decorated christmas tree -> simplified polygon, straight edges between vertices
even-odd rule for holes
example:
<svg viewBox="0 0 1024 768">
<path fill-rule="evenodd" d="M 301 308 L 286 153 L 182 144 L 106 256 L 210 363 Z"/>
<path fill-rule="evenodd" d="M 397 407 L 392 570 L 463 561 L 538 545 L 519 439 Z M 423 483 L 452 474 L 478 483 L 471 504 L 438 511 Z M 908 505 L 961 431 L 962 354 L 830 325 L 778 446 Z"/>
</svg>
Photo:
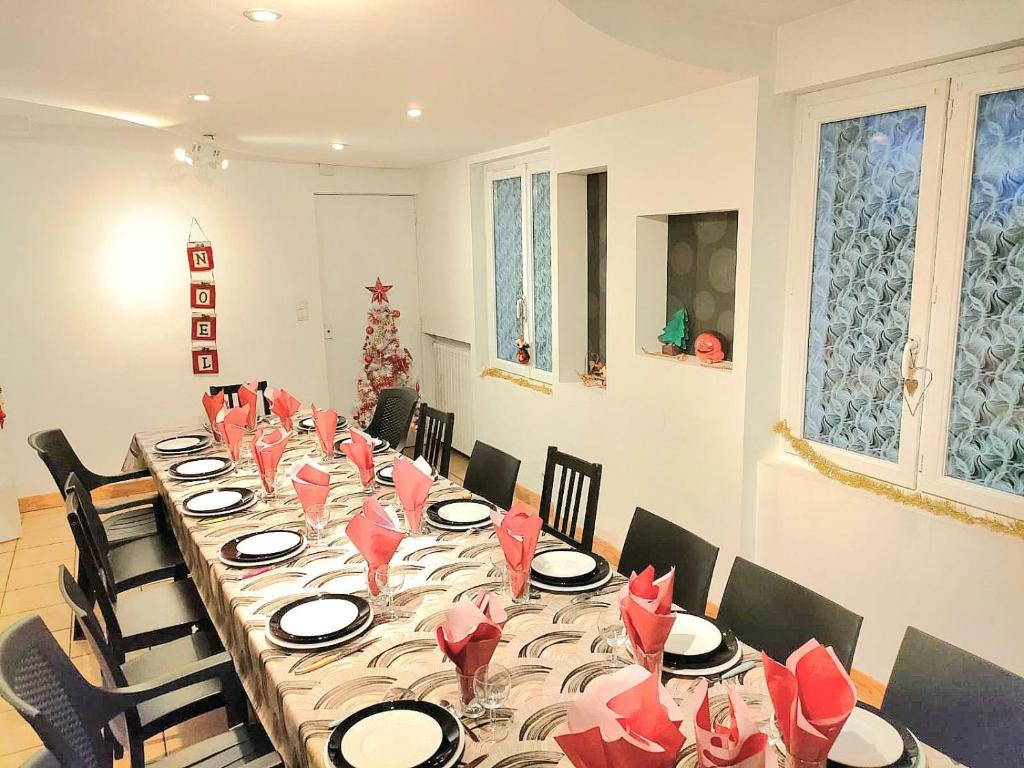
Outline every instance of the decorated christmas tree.
<svg viewBox="0 0 1024 768">
<path fill-rule="evenodd" d="M 369 423 L 377 403 L 379 390 L 389 387 L 409 385 L 412 359 L 409 350 L 400 344 L 395 320 L 400 317 L 400 312 L 391 308 L 386 294 L 393 286 L 383 284 L 378 276 L 375 286 L 367 286 L 372 296 L 367 316 L 368 322 L 363 350 L 364 375 L 357 380 L 357 403 L 353 413 L 354 420 L 363 427 Z"/>
</svg>

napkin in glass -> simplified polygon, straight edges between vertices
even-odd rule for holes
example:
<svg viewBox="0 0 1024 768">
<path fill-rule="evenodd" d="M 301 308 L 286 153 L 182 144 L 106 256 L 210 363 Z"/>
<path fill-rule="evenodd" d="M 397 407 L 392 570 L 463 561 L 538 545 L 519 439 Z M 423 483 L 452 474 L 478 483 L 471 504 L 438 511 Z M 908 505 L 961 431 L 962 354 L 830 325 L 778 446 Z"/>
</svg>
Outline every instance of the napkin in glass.
<svg viewBox="0 0 1024 768">
<path fill-rule="evenodd" d="M 514 597 L 521 597 L 528 584 L 531 566 L 542 525 L 542 521 L 535 511 L 524 502 L 515 501 L 508 513 L 503 514 L 496 510 L 491 513 L 491 518 L 496 530 L 496 535 L 502 548 L 508 568 L 510 588 Z"/>
<path fill-rule="evenodd" d="M 293 486 L 304 510 L 308 510 L 312 506 L 325 504 L 329 491 L 330 475 L 329 470 L 310 458 L 306 457 L 299 460 L 292 464 L 290 471 Z"/>
<path fill-rule="evenodd" d="M 248 422 L 250 409 L 247 404 L 239 407 L 222 410 L 221 423 L 221 432 L 226 443 L 232 460 L 237 462 L 240 456 L 244 436 L 246 432 L 246 426 Z"/>
<path fill-rule="evenodd" d="M 281 424 L 285 429 L 290 431 L 294 428 L 292 421 L 300 406 L 300 402 L 283 388 L 274 391 L 272 399 L 272 404 L 271 411 L 279 417 Z"/>
<path fill-rule="evenodd" d="M 639 574 L 633 572 L 619 594 L 619 603 L 623 622 L 634 648 L 646 655 L 657 655 L 663 653 L 665 644 L 671 632 L 675 619 L 672 609 L 672 599 L 674 583 L 674 568 L 656 580 L 654 567 L 649 566 Z"/>
<path fill-rule="evenodd" d="M 399 455 L 394 461 L 392 478 L 399 498 L 405 511 L 406 521 L 411 531 L 419 531 L 425 505 L 433 480 L 433 469 L 423 457 L 417 458 L 415 462 Z"/>
<path fill-rule="evenodd" d="M 698 767 L 703 768 L 765 768 L 768 745 L 768 736 L 758 730 L 740 693 L 730 688 L 728 695 L 731 726 L 714 723 L 711 718 L 707 679 L 701 678 L 692 694 L 691 703 L 694 707 L 694 724 L 698 755 Z"/>
<path fill-rule="evenodd" d="M 321 448 L 325 456 L 332 456 L 334 443 L 337 427 L 338 416 L 336 411 L 329 409 L 321 411 L 314 405 L 311 406 L 315 430 L 320 443 Z"/>
<path fill-rule="evenodd" d="M 380 569 L 388 566 L 396 550 L 406 534 L 401 529 L 399 520 L 391 507 L 383 507 L 376 498 L 370 497 L 363 501 L 362 509 L 350 521 L 345 529 L 349 538 L 365 559 L 368 569 L 368 587 L 371 595 L 375 596 L 379 594 L 379 588 L 376 582 L 376 574 Z"/>
<path fill-rule="evenodd" d="M 373 479 L 374 473 L 373 450 L 372 445 L 367 435 L 356 429 L 350 429 L 351 441 L 340 446 L 341 450 L 352 462 L 358 469 L 363 486 L 368 486 Z"/>
<path fill-rule="evenodd" d="M 472 677 L 479 668 L 489 663 L 500 640 L 507 615 L 498 598 L 493 592 L 482 590 L 473 598 L 463 598 L 448 609 L 444 620 L 436 629 L 437 642 L 442 651 L 458 668 L 460 675 L 460 692 L 465 703 L 473 699 Z"/>
<path fill-rule="evenodd" d="M 239 402 L 241 406 L 249 406 L 249 412 L 247 428 L 251 430 L 255 428 L 258 412 L 258 381 L 253 381 L 242 385 L 239 390 Z"/>
</svg>

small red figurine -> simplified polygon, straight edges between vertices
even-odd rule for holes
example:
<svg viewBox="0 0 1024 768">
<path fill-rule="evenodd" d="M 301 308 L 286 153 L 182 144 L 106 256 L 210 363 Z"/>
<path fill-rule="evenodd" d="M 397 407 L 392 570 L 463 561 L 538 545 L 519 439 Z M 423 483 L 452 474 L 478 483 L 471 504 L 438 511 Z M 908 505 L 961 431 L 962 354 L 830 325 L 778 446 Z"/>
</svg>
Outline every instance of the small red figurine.
<svg viewBox="0 0 1024 768">
<path fill-rule="evenodd" d="M 694 346 L 696 355 L 702 363 L 717 363 L 725 360 L 724 343 L 722 339 L 718 334 L 711 332 L 703 332 L 697 336 Z"/>
<path fill-rule="evenodd" d="M 525 365 L 529 363 L 531 358 L 529 349 L 530 345 L 522 338 L 517 338 L 516 343 L 517 347 L 516 358 L 519 363 Z"/>
</svg>

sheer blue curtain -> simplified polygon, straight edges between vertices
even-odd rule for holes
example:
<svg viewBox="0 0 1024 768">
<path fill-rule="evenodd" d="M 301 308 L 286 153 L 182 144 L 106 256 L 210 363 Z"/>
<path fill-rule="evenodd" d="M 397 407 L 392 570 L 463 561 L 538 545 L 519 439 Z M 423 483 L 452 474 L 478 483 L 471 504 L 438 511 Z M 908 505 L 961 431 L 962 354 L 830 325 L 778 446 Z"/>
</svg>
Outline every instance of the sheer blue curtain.
<svg viewBox="0 0 1024 768">
<path fill-rule="evenodd" d="M 890 462 L 898 461 L 902 404 L 901 358 L 908 332 L 925 118 L 923 107 L 836 121 L 821 125 L 820 136 L 803 434 L 808 439 Z"/>
<path fill-rule="evenodd" d="M 521 177 L 494 180 L 492 187 L 492 203 L 497 354 L 500 360 L 515 361 L 517 348 L 516 341 L 520 334 L 517 316 L 518 302 L 523 293 L 523 234 L 522 217 L 523 195 Z"/>
<path fill-rule="evenodd" d="M 533 319 L 534 363 L 538 369 L 548 372 L 552 372 L 552 286 L 550 198 L 550 173 L 544 172 L 531 175 L 532 207 L 533 287 L 534 315 Z"/>
<path fill-rule="evenodd" d="M 948 476 L 1024 496 L 1024 89 L 983 95 L 979 99 L 952 392 L 946 471 Z"/>
</svg>

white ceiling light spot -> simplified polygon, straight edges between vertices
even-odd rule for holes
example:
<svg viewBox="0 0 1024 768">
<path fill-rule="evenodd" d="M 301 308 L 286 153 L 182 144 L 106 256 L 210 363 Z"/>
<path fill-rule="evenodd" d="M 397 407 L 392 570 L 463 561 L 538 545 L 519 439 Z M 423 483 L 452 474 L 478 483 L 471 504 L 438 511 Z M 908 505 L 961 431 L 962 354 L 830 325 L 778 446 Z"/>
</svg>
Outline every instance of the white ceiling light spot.
<svg viewBox="0 0 1024 768">
<path fill-rule="evenodd" d="M 204 93 L 196 93 L 189 96 L 193 101 L 203 103 L 211 101 L 213 97 L 211 95 Z"/>
<path fill-rule="evenodd" d="M 422 116 L 423 112 L 422 108 L 416 107 L 412 107 L 407 110 L 407 115 L 412 118 L 417 118 Z"/>
<path fill-rule="evenodd" d="M 330 146 L 333 150 L 338 151 L 344 150 L 347 146 L 343 143 L 339 142 L 332 142 Z"/>
<path fill-rule="evenodd" d="M 243 11 L 243 15 L 251 21 L 259 23 L 273 22 L 279 20 L 282 15 L 281 13 L 270 9 L 260 8 L 254 8 Z"/>
</svg>

